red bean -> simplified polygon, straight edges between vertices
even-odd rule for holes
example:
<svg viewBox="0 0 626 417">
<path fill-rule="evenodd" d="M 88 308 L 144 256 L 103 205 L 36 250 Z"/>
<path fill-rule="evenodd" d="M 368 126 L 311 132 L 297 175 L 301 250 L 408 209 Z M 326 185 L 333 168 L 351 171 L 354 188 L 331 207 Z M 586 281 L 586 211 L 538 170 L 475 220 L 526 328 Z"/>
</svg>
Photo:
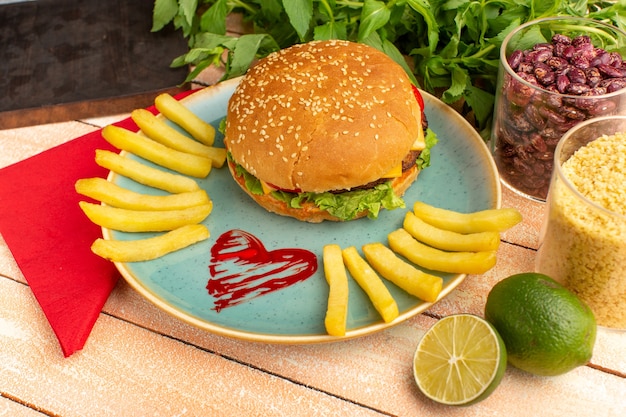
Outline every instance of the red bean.
<svg viewBox="0 0 626 417">
<path fill-rule="evenodd" d="M 549 43 L 538 43 L 532 49 L 515 51 L 508 57 L 508 63 L 513 71 L 526 82 L 541 89 L 546 90 L 546 94 L 538 93 L 531 87 L 508 75 L 503 83 L 501 99 L 505 108 L 495 120 L 494 133 L 497 142 L 495 158 L 504 179 L 515 187 L 538 198 L 545 198 L 552 168 L 552 161 L 555 147 L 563 133 L 581 121 L 592 117 L 609 114 L 615 111 L 619 98 L 591 98 L 626 88 L 626 64 L 620 54 L 593 47 L 589 36 L 583 35 L 573 38 L 560 34 L 555 34 Z M 569 98 L 565 94 L 580 98 Z"/>
<path fill-rule="evenodd" d="M 607 78 L 619 78 L 623 76 L 622 73 L 619 68 L 614 67 L 606 64 L 599 64 L 597 67 L 600 73 Z"/>
<path fill-rule="evenodd" d="M 508 61 L 508 63 L 510 67 L 514 70 L 516 70 L 521 62 L 524 56 L 524 53 L 520 50 L 516 50 L 509 56 Z"/>
</svg>

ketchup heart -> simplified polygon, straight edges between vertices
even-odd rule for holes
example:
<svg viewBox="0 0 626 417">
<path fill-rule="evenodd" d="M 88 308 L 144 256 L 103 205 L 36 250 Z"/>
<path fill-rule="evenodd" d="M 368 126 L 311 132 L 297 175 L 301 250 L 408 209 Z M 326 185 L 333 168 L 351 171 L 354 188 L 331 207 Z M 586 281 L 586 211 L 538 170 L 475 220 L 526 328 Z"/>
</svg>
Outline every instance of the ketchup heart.
<svg viewBox="0 0 626 417">
<path fill-rule="evenodd" d="M 225 308 L 230 307 L 263 295 L 285 288 L 309 278 L 317 271 L 318 264 L 316 255 L 308 250 L 293 248 L 288 248 L 268 251 L 260 240 L 253 235 L 242 230 L 231 230 L 221 235 L 211 249 L 211 258 L 209 266 L 210 278 L 206 287 L 210 295 L 214 297 L 214 310 L 218 312 Z"/>
</svg>

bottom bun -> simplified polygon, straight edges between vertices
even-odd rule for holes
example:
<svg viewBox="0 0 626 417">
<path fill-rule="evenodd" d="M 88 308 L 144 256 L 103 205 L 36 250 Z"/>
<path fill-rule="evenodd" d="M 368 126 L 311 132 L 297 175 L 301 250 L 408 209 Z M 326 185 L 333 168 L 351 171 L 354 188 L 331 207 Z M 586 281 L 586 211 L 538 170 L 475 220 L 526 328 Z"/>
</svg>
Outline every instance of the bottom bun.
<svg viewBox="0 0 626 417">
<path fill-rule="evenodd" d="M 244 177 L 236 174 L 234 164 L 228 160 L 228 167 L 233 177 L 242 190 L 248 194 L 256 203 L 270 212 L 280 215 L 294 218 L 298 220 L 313 223 L 319 223 L 325 220 L 332 221 L 345 221 L 331 214 L 327 211 L 321 209 L 312 203 L 308 202 L 303 203 L 300 208 L 289 207 L 285 202 L 275 198 L 270 194 L 259 195 L 251 193 L 245 185 Z M 392 180 L 392 187 L 396 195 L 401 197 L 416 179 L 419 173 L 417 166 L 411 167 L 411 169 L 404 171 L 402 176 Z M 362 211 L 350 220 L 355 220 L 367 216 L 368 211 Z"/>
</svg>

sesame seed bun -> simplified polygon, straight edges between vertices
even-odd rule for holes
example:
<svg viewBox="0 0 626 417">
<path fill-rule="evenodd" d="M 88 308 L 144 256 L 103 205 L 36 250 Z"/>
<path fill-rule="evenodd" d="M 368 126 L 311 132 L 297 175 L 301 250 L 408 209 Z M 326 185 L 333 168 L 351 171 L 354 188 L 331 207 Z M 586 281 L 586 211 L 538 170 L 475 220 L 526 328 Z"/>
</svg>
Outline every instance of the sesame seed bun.
<svg viewBox="0 0 626 417">
<path fill-rule="evenodd" d="M 293 46 L 272 54 L 261 60 L 243 77 L 228 104 L 224 142 L 233 160 L 253 176 L 277 189 L 319 193 L 328 191 L 349 190 L 377 180 L 397 166 L 409 152 L 419 132 L 421 110 L 413 94 L 411 82 L 403 68 L 382 52 L 367 45 L 345 41 L 315 41 Z"/>
</svg>

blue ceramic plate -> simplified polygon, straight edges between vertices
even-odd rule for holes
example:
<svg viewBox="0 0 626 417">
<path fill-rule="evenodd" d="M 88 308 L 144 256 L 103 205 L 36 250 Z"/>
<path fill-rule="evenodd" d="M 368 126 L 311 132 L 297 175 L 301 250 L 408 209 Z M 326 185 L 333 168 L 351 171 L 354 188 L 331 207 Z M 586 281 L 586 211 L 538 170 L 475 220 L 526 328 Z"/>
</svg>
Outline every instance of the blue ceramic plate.
<svg viewBox="0 0 626 417">
<path fill-rule="evenodd" d="M 132 287 L 153 303 L 175 317 L 214 333 L 248 340 L 283 343 L 309 343 L 341 340 L 326 334 L 324 323 L 328 292 L 322 265 L 322 249 L 325 244 L 336 243 L 343 248 L 377 241 L 387 243 L 386 234 L 401 226 L 406 212 L 417 199 L 439 207 L 465 212 L 500 207 L 501 191 L 495 166 L 484 142 L 471 126 L 456 112 L 432 96 L 423 93 L 429 125 L 438 135 L 439 143 L 433 150 L 431 166 L 422 172 L 404 197 L 407 208 L 382 212 L 377 220 L 362 219 L 351 222 L 310 224 L 268 213 L 253 202 L 233 181 L 226 167 L 213 170 L 207 178 L 197 181 L 208 193 L 214 204 L 213 213 L 204 221 L 211 233 L 210 239 L 153 261 L 130 263 L 118 263 L 117 268 Z M 363 291 L 351 280 L 346 339 L 373 333 L 401 322 L 429 308 L 431 304 L 409 295 L 393 285 L 386 282 L 399 307 L 400 315 L 392 324 L 384 323 Z M 184 104 L 205 120 L 217 127 L 226 113 L 227 103 L 239 80 L 235 79 L 207 88 L 184 99 Z M 145 193 L 159 192 L 112 173 L 108 179 L 128 189 Z M 440 274 L 445 280 L 440 299 L 446 296 L 464 279 L 465 275 Z M 146 237 L 150 234 L 124 233 L 103 229 L 104 238 L 126 240 Z M 219 133 L 215 144 L 222 145 Z M 277 272 L 281 267 L 289 272 Z M 296 280 L 296 272 L 303 274 Z"/>
</svg>

